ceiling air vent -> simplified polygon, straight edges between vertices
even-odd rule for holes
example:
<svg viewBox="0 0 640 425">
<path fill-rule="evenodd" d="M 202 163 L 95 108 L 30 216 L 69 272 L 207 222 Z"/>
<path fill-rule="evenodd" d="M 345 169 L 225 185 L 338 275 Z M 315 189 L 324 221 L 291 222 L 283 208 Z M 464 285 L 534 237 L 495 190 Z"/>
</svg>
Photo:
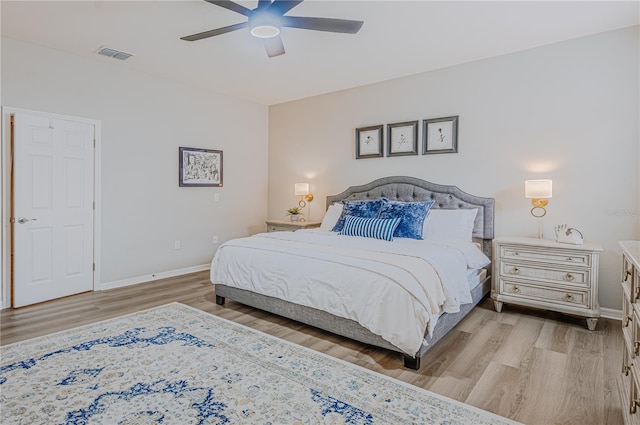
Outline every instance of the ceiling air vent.
<svg viewBox="0 0 640 425">
<path fill-rule="evenodd" d="M 131 54 L 119 51 L 114 49 L 108 48 L 103 46 L 97 50 L 98 54 L 110 57 L 121 60 L 125 60 L 131 57 L 133 55 Z"/>
</svg>

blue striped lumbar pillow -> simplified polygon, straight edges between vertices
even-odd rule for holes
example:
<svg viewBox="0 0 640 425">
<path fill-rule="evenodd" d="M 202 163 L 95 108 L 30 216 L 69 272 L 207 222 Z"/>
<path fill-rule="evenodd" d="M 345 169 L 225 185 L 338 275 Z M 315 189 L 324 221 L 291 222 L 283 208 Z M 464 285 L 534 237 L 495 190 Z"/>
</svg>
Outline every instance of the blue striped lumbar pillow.
<svg viewBox="0 0 640 425">
<path fill-rule="evenodd" d="M 393 241 L 393 235 L 401 220 L 401 218 L 382 219 L 357 217 L 349 215 L 345 217 L 345 223 L 339 235 L 356 236 L 380 239 L 389 241 Z"/>
</svg>

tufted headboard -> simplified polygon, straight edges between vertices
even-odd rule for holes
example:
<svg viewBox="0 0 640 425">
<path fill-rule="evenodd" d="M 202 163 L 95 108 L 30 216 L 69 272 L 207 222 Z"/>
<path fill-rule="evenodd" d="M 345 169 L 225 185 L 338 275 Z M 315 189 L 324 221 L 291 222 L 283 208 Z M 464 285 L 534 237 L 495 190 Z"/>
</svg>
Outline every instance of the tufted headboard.
<svg viewBox="0 0 640 425">
<path fill-rule="evenodd" d="M 491 241 L 494 237 L 494 212 L 495 200 L 491 198 L 478 197 L 464 192 L 455 186 L 436 184 L 413 177 L 403 176 L 393 176 L 378 179 L 364 185 L 351 187 L 337 195 L 327 196 L 326 203 L 327 208 L 333 203 L 342 201 L 343 199 L 354 200 L 386 198 L 405 202 L 434 200 L 433 209 L 479 209 L 474 224 L 473 237 L 482 240 L 483 252 L 491 258 Z"/>
</svg>

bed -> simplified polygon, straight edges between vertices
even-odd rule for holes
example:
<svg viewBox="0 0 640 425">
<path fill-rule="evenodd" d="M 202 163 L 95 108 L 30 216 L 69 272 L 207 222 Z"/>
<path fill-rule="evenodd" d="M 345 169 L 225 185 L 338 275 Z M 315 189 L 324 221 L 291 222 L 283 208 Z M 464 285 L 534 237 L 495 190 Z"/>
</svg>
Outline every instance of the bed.
<svg viewBox="0 0 640 425">
<path fill-rule="evenodd" d="M 212 262 L 211 280 L 215 287 L 216 303 L 223 306 L 226 298 L 316 327 L 357 341 L 398 352 L 403 355 L 405 368 L 419 369 L 421 357 L 479 303 L 490 290 L 490 266 L 480 261 L 466 245 L 462 247 L 451 241 L 436 242 L 438 250 L 419 241 L 396 238 L 391 243 L 377 240 L 336 236 L 335 232 L 305 231 L 262 234 L 227 242 L 221 246 Z M 343 201 L 369 201 L 383 199 L 400 203 L 424 203 L 432 201 L 429 214 L 437 210 L 478 210 L 469 229 L 476 245 L 475 251 L 482 252 L 487 260 L 491 258 L 491 249 L 494 232 L 494 199 L 469 195 L 455 186 L 436 184 L 413 177 L 396 176 L 378 179 L 364 185 L 350 187 L 342 193 L 326 197 L 327 210 Z M 462 261 L 457 257 L 472 258 L 475 266 L 463 272 L 447 272 L 443 265 L 433 266 L 437 275 L 455 282 L 458 287 L 468 284 L 464 301 L 444 312 L 428 307 L 443 301 L 421 300 L 422 295 L 396 294 L 385 281 L 378 286 L 379 277 L 388 273 L 405 287 L 416 284 L 407 281 L 415 278 L 419 285 L 429 286 L 419 280 L 433 271 L 422 268 L 434 258 L 444 258 L 443 252 L 451 252 L 452 263 Z M 360 302 L 347 292 L 342 292 L 343 287 L 360 294 L 375 312 L 353 313 L 351 304 Z M 274 277 L 282 281 L 292 281 L 294 286 L 273 287 L 269 290 L 259 289 L 261 281 Z M 315 296 L 321 295 L 319 305 L 305 301 L 310 292 Z M 342 285 L 339 289 L 326 287 L 327 280 Z M 386 272 L 395 266 L 396 256 L 403 269 Z M 417 309 L 427 309 L 417 320 L 413 318 Z M 284 260 L 296 263 L 297 267 L 283 267 Z M 394 309 L 395 302 L 413 304 Z M 351 269 L 368 275 L 353 275 Z M 228 268 L 234 268 L 231 274 L 223 272 Z M 304 290 L 297 287 L 306 283 L 308 287 Z M 374 251 L 370 255 L 365 251 L 368 247 Z M 416 326 L 420 332 L 416 341 Z M 296 291 L 303 295 L 290 295 Z"/>
</svg>

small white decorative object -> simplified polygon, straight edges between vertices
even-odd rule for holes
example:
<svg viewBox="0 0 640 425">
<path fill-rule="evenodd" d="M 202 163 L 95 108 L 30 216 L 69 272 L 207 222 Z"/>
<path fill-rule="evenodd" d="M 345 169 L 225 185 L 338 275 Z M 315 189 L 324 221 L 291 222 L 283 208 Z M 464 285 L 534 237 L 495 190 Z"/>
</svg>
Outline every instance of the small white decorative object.
<svg viewBox="0 0 640 425">
<path fill-rule="evenodd" d="M 583 245 L 583 236 L 581 232 L 577 229 L 568 227 L 566 224 L 561 224 L 554 228 L 556 236 L 556 241 L 560 243 L 564 243 L 576 245 Z"/>
</svg>

